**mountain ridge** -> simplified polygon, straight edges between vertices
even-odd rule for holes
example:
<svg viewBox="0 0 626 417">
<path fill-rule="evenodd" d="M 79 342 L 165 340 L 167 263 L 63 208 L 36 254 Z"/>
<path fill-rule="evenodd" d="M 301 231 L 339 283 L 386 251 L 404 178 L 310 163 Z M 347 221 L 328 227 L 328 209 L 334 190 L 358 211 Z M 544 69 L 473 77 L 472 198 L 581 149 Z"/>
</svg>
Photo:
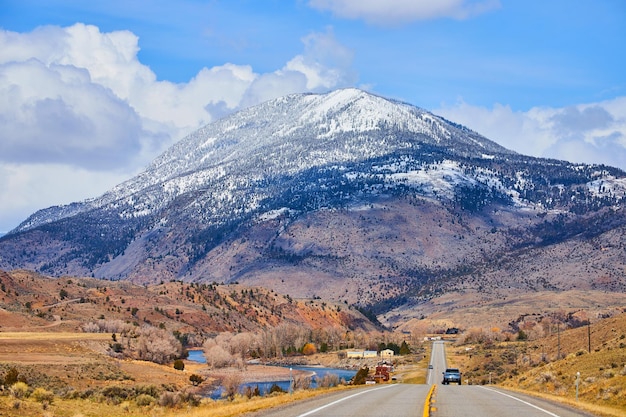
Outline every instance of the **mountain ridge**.
<svg viewBox="0 0 626 417">
<path fill-rule="evenodd" d="M 237 124 L 239 118 L 227 117 L 202 128 L 179 141 L 147 167 L 145 171 L 115 187 L 102 196 L 63 206 L 57 206 L 42 210 L 40 217 L 51 217 L 55 220 L 74 215 L 85 209 L 90 209 L 129 197 L 140 190 L 166 183 L 170 183 L 177 179 L 189 178 L 192 182 L 199 171 L 209 170 L 208 174 L 220 176 L 224 165 L 231 163 L 243 154 L 257 153 L 267 147 L 285 146 L 281 139 L 299 129 L 287 127 L 300 124 L 321 125 L 317 138 L 331 138 L 336 132 L 379 130 L 379 124 L 398 119 L 389 108 L 380 110 L 382 104 L 393 104 L 403 118 L 396 122 L 405 130 L 417 134 L 423 134 L 428 123 L 438 127 L 437 122 L 446 120 L 413 106 L 372 95 L 356 89 L 341 89 L 323 96 L 327 100 L 322 100 L 319 95 L 307 94 L 296 94 L 277 99 L 239 112 L 245 120 L 260 119 L 258 123 L 251 126 L 244 126 L 247 130 L 241 135 L 247 140 L 233 140 L 226 133 L 243 128 Z M 277 107 L 281 103 L 292 107 L 297 99 L 304 102 L 296 106 L 301 115 L 299 119 L 278 120 L 279 127 L 271 130 L 279 140 L 269 141 L 267 132 L 254 134 L 249 131 L 256 131 L 265 124 L 261 109 Z M 478 140 L 479 135 L 464 127 L 452 124 L 453 128 L 468 134 L 464 144 L 477 145 L 489 152 L 514 153 L 483 137 Z M 343 113 L 335 109 L 344 109 L 356 102 L 365 101 L 355 128 L 355 120 L 344 120 L 339 117 L 339 122 L 324 123 L 326 111 L 332 116 Z M 301 158 L 284 161 L 281 168 L 290 167 L 289 173 L 301 170 L 303 166 L 308 167 L 328 164 L 328 155 L 317 155 L 317 160 L 305 161 Z M 353 153 L 347 152 L 341 155 L 330 156 L 330 164 L 368 157 L 377 157 L 385 154 L 378 149 L 363 152 L 362 144 L 358 158 Z M 10 233 L 24 231 L 44 223 L 36 218 L 24 222 Z M 212 144 L 213 148 L 199 159 L 193 157 L 198 149 L 210 148 Z M 215 131 L 226 132 L 225 137 L 216 138 Z M 443 141 L 441 137 L 424 143 Z M 446 138 L 445 130 L 437 128 L 442 134 Z M 285 116 L 285 112 L 279 112 L 278 116 Z M 60 212 L 56 215 L 50 213 L 56 210 Z M 420 125 L 420 117 L 424 123 Z M 374 143 L 378 147 L 382 143 Z"/>
<path fill-rule="evenodd" d="M 100 197 L 36 213 L 0 240 L 0 269 L 29 268 L 49 275 L 83 275 L 145 283 L 174 279 L 202 282 L 244 282 L 303 297 L 317 296 L 375 308 L 380 313 L 464 288 L 459 282 L 475 281 L 477 275 L 488 275 L 494 290 L 516 284 L 510 279 L 498 277 L 499 270 L 507 270 L 524 252 L 577 244 L 586 233 L 589 240 L 613 240 L 611 256 L 619 263 L 626 245 L 623 200 L 626 196 L 626 174 L 616 168 L 529 157 L 506 149 L 479 134 L 416 107 L 354 89 L 346 89 L 323 94 L 290 95 L 235 113 L 194 132 L 163 153 L 142 173 L 117 186 Z M 569 288 L 572 284 L 562 277 L 546 278 L 535 272 L 541 267 L 528 262 L 526 275 L 546 288 Z M 576 272 L 575 285 L 584 287 L 594 280 L 584 263 L 562 257 Z M 611 278 L 597 288 L 625 291 L 626 281 L 604 265 L 597 269 Z M 594 259 L 587 248 L 581 257 Z"/>
</svg>

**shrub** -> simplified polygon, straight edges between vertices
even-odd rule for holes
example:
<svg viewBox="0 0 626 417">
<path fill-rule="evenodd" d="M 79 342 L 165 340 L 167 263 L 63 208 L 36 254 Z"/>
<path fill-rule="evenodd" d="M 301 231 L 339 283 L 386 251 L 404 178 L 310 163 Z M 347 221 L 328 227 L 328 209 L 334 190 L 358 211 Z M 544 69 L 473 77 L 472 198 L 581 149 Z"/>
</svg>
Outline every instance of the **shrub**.
<svg viewBox="0 0 626 417">
<path fill-rule="evenodd" d="M 43 403 L 45 402 L 49 404 L 53 401 L 54 397 L 54 393 L 45 389 L 46 388 L 39 387 L 35 389 L 31 395 L 36 401 Z"/>
<path fill-rule="evenodd" d="M 175 407 L 179 406 L 184 403 L 186 403 L 191 406 L 197 406 L 200 404 L 201 398 L 198 396 L 188 392 L 178 392 L 174 393 L 172 392 L 166 391 L 161 394 L 158 402 L 160 406 L 165 407 Z"/>
<path fill-rule="evenodd" d="M 233 400 L 238 391 L 241 384 L 241 377 L 235 374 L 231 374 L 225 378 L 222 382 L 223 390 L 223 395 L 227 397 L 228 399 Z"/>
<path fill-rule="evenodd" d="M 333 387 L 339 385 L 340 380 L 338 375 L 331 373 L 326 373 L 322 378 L 318 379 L 318 387 L 326 388 L 329 387 Z"/>
<path fill-rule="evenodd" d="M 310 377 L 306 376 L 295 376 L 293 380 L 293 386 L 294 390 L 305 390 L 310 388 L 312 383 L 312 381 Z"/>
<path fill-rule="evenodd" d="M 192 374 L 189 378 L 189 379 L 192 384 L 192 385 L 197 386 L 201 384 L 204 380 L 205 379 L 201 376 L 196 374 Z"/>
<path fill-rule="evenodd" d="M 284 393 L 285 391 L 280 386 L 275 383 L 270 387 L 269 394 L 278 393 Z"/>
<path fill-rule="evenodd" d="M 28 395 L 29 391 L 29 388 L 27 384 L 23 382 L 17 382 L 10 387 L 10 392 L 12 396 L 18 399 L 20 399 L 24 398 Z"/>
<path fill-rule="evenodd" d="M 173 407 L 177 406 L 180 402 L 180 398 L 177 397 L 175 393 L 169 392 L 167 391 L 162 393 L 159 399 L 159 405 L 163 407 Z"/>
<path fill-rule="evenodd" d="M 174 369 L 181 371 L 183 371 L 185 367 L 183 360 L 179 359 L 178 359 L 174 361 L 174 366 L 173 364 Z"/>
<path fill-rule="evenodd" d="M 135 401 L 138 406 L 148 406 L 152 405 L 155 401 L 155 398 L 147 394 L 141 394 L 136 397 Z"/>
<path fill-rule="evenodd" d="M 141 385 L 136 387 L 135 388 L 135 395 L 139 395 L 143 394 L 148 395 L 154 398 L 158 398 L 160 394 L 160 390 L 154 385 Z"/>
<path fill-rule="evenodd" d="M 312 343 L 307 343 L 303 346 L 302 350 L 302 354 L 307 355 L 311 355 L 317 353 L 317 350 L 314 344 Z"/>
<path fill-rule="evenodd" d="M 102 395 L 107 398 L 117 400 L 125 400 L 132 396 L 132 393 L 128 391 L 125 387 L 118 386 L 111 386 L 105 387 L 102 391 Z"/>
<path fill-rule="evenodd" d="M 10 386 L 18 382 L 19 373 L 17 369 L 15 368 L 10 368 L 6 373 L 4 377 L 4 385 L 9 386 Z"/>
<path fill-rule="evenodd" d="M 178 392 L 178 394 L 180 401 L 185 403 L 189 405 L 189 406 L 196 407 L 200 405 L 201 401 L 201 397 L 190 392 L 184 391 L 180 391 L 182 392 Z"/>
<path fill-rule="evenodd" d="M 364 367 L 360 369 L 359 370 L 353 379 L 352 385 L 361 385 L 365 384 L 369 371 L 369 367 Z"/>
<path fill-rule="evenodd" d="M 255 388 L 250 387 L 252 386 L 247 386 L 244 391 L 244 395 L 249 399 L 250 399 L 255 396 L 259 396 L 261 395 L 260 390 L 258 385 L 256 385 Z"/>
</svg>

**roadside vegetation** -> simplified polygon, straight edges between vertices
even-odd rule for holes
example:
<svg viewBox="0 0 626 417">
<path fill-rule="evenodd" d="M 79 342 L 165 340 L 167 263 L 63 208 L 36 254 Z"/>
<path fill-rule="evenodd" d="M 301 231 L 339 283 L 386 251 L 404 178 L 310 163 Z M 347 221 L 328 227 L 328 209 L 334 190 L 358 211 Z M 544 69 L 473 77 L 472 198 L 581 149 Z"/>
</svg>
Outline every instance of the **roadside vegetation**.
<svg viewBox="0 0 626 417">
<path fill-rule="evenodd" d="M 464 384 L 498 384 L 507 388 L 521 390 L 565 402 L 603 416 L 626 416 L 626 313 L 617 316 L 591 322 L 583 321 L 575 328 L 563 329 L 562 325 L 545 326 L 545 330 L 540 331 L 541 321 L 535 320 L 524 324 L 517 334 L 507 336 L 497 330 L 470 329 L 447 348 L 447 357 L 450 364 L 462 368 Z"/>
</svg>

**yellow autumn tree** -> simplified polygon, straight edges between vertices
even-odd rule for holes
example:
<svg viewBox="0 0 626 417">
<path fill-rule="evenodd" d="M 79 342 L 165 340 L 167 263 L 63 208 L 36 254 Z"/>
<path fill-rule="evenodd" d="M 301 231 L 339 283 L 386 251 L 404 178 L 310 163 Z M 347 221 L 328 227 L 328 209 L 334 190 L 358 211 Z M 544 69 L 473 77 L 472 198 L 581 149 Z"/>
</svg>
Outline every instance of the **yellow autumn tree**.
<svg viewBox="0 0 626 417">
<path fill-rule="evenodd" d="M 303 346 L 302 350 L 302 354 L 307 355 L 311 355 L 317 353 L 317 350 L 314 344 L 312 343 L 307 343 Z"/>
</svg>

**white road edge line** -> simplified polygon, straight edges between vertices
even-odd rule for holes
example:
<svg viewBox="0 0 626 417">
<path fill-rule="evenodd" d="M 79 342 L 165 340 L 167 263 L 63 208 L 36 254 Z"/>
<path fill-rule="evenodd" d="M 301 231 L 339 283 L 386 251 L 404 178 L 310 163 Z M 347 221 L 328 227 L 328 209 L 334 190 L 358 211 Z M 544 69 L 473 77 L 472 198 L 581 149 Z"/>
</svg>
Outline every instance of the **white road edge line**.
<svg viewBox="0 0 626 417">
<path fill-rule="evenodd" d="M 556 417 L 560 417 L 560 416 L 544 409 L 537 406 L 533 404 L 523 400 L 516 397 L 502 392 L 497 390 L 481 386 L 480 388 L 482 388 L 499 394 L 510 398 L 541 411 L 551 416 Z"/>
<path fill-rule="evenodd" d="M 334 405 L 341 402 L 360 395 L 374 391 L 389 388 L 395 385 L 386 385 L 386 386 L 363 391 L 340 399 L 322 406 L 299 415 L 296 417 L 304 417 L 315 413 L 326 408 Z"/>
</svg>

